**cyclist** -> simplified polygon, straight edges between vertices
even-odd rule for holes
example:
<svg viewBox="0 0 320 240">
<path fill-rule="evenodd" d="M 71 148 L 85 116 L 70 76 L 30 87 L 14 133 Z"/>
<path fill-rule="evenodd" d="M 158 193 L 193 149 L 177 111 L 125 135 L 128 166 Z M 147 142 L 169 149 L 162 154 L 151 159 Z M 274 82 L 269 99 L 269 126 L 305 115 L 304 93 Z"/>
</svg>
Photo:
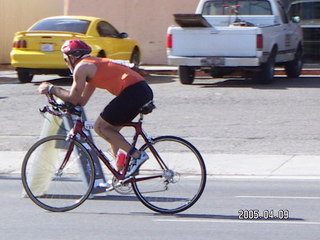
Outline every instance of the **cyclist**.
<svg viewBox="0 0 320 240">
<path fill-rule="evenodd" d="M 86 104 L 96 88 L 104 89 L 116 96 L 104 109 L 96 120 L 94 128 L 98 135 L 105 139 L 110 143 L 115 156 L 120 148 L 127 152 L 133 159 L 133 164 L 126 175 L 126 177 L 133 175 L 140 166 L 149 158 L 147 154 L 139 151 L 126 141 L 120 132 L 121 128 L 121 124 L 131 122 L 139 113 L 139 109 L 153 100 L 153 93 L 143 77 L 128 66 L 124 65 L 124 61 L 113 60 L 106 58 L 90 57 L 91 47 L 81 40 L 74 39 L 72 40 L 67 40 L 63 45 L 61 49 L 64 55 L 64 59 L 73 75 L 73 81 L 70 91 L 46 82 L 41 83 L 38 90 L 40 94 L 52 94 L 66 102 L 82 106 Z"/>
</svg>

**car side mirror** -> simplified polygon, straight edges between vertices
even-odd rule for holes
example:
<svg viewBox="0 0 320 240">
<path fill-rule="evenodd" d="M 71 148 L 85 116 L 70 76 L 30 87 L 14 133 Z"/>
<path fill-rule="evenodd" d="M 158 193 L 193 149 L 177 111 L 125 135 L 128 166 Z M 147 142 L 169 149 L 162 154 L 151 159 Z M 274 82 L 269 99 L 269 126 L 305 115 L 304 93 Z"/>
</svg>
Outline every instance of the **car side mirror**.
<svg viewBox="0 0 320 240">
<path fill-rule="evenodd" d="M 118 37 L 121 38 L 128 38 L 128 34 L 124 32 L 123 32 L 121 33 L 120 33 Z"/>
<path fill-rule="evenodd" d="M 292 18 L 292 22 L 297 23 L 301 22 L 299 21 L 301 20 L 299 16 L 295 16 Z"/>
</svg>

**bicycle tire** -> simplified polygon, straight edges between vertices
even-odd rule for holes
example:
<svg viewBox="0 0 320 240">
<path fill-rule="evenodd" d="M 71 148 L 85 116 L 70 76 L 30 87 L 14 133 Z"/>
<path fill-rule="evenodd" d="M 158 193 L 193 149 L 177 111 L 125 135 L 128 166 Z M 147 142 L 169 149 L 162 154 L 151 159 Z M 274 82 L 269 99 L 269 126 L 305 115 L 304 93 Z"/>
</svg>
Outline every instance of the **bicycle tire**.
<svg viewBox="0 0 320 240">
<path fill-rule="evenodd" d="M 146 143 L 140 149 L 148 154 L 149 158 L 139 169 L 138 175 L 136 177 L 137 181 L 132 183 L 133 190 L 140 201 L 148 208 L 156 212 L 170 214 L 181 212 L 189 208 L 197 202 L 204 190 L 206 182 L 206 167 L 200 152 L 189 142 L 181 138 L 173 136 L 163 136 L 152 139 L 152 144 L 166 166 L 164 171 Z M 137 179 L 157 175 L 162 175 L 162 177 L 140 181 Z"/>
<path fill-rule="evenodd" d="M 56 135 L 52 135 L 39 140 L 31 147 L 25 156 L 22 166 L 21 172 L 22 182 L 27 195 L 37 205 L 49 211 L 58 212 L 62 212 L 71 210 L 79 206 L 87 199 L 91 192 L 95 181 L 95 173 L 94 164 L 90 154 L 84 146 L 79 141 L 75 140 L 67 141 L 66 136 Z M 66 155 L 70 143 L 74 143 L 72 151 L 68 161 L 62 172 L 57 171 L 61 165 Z"/>
</svg>

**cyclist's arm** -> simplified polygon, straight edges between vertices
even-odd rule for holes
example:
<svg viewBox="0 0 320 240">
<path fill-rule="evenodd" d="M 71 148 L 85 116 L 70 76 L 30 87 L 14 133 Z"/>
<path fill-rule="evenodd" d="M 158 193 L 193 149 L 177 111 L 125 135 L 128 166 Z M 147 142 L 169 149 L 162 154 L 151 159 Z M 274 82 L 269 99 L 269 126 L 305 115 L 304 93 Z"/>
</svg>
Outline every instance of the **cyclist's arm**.
<svg viewBox="0 0 320 240">
<path fill-rule="evenodd" d="M 93 85 L 86 83 L 84 90 L 81 96 L 80 100 L 78 104 L 81 106 L 82 106 L 86 105 L 91 96 L 95 90 L 95 87 Z"/>
<path fill-rule="evenodd" d="M 70 91 L 66 89 L 59 87 L 55 86 L 51 88 L 50 93 L 54 95 L 62 100 L 66 102 L 69 102 L 75 105 L 78 105 L 80 101 L 82 93 L 85 87 L 85 81 L 83 81 L 82 76 L 77 76 L 79 75 L 74 74 L 72 86 Z"/>
<path fill-rule="evenodd" d="M 95 73 L 96 69 L 95 66 L 90 65 L 81 65 L 77 66 L 74 72 L 73 77 L 73 82 L 70 91 L 60 87 L 55 86 L 51 88 L 50 93 L 51 93 L 66 102 L 69 102 L 75 105 L 79 105 L 84 106 L 88 101 L 95 89 L 91 84 L 87 84 L 86 80 Z M 42 83 L 39 88 L 39 92 L 43 94 L 48 92 L 51 84 L 47 83 Z"/>
<path fill-rule="evenodd" d="M 78 100 L 77 103 L 78 105 L 82 106 L 86 105 L 91 96 L 95 90 L 95 87 L 87 82 L 88 79 L 92 78 L 95 74 L 97 70 L 97 66 L 91 63 L 82 63 L 78 65 L 77 65 L 75 69 L 73 83 L 70 95 L 75 95 Z M 80 94 L 79 98 L 78 99 L 78 94 Z"/>
</svg>

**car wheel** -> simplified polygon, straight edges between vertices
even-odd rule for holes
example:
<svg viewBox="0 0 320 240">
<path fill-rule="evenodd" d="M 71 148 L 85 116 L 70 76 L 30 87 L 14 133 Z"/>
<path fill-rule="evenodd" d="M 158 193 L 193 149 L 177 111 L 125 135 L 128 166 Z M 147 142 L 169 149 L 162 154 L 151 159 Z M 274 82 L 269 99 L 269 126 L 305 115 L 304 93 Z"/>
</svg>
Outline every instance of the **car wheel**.
<svg viewBox="0 0 320 240">
<path fill-rule="evenodd" d="M 19 81 L 22 83 L 27 83 L 32 81 L 34 75 L 29 72 L 28 70 L 22 69 L 17 69 L 17 73 Z"/>
<path fill-rule="evenodd" d="M 194 67 L 186 66 L 179 66 L 179 74 L 180 82 L 183 84 L 192 84 L 194 80 L 195 74 L 195 69 Z"/>
<path fill-rule="evenodd" d="M 132 53 L 130 59 L 130 63 L 133 63 L 134 65 L 133 69 L 137 70 L 139 68 L 140 60 L 140 51 L 136 48 L 135 48 Z"/>
<path fill-rule="evenodd" d="M 302 57 L 302 48 L 300 45 L 297 50 L 295 55 L 295 59 L 294 60 L 289 62 L 285 64 L 285 70 L 287 77 L 291 78 L 295 78 L 300 76 L 303 64 Z"/>
<path fill-rule="evenodd" d="M 100 51 L 97 56 L 97 57 L 102 58 L 106 58 L 106 55 L 104 51 Z"/>
</svg>

